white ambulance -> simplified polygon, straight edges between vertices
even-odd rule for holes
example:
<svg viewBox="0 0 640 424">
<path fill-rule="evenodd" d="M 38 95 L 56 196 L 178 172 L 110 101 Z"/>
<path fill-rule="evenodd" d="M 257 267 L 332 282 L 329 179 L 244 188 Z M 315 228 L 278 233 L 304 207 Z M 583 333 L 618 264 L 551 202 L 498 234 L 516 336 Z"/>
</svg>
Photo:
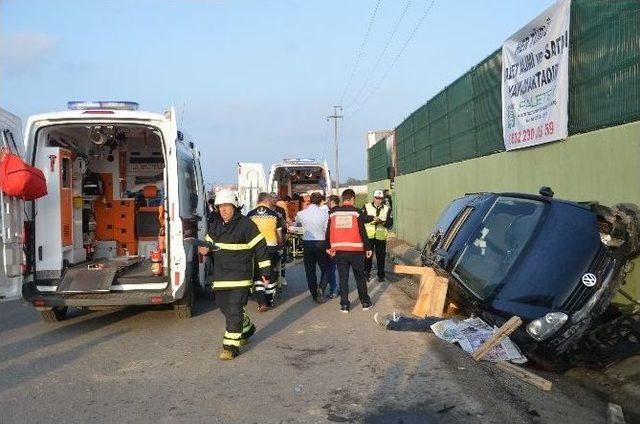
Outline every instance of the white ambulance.
<svg viewBox="0 0 640 424">
<path fill-rule="evenodd" d="M 6 276 L 2 283 L 0 296 L 9 298 L 21 293 L 24 300 L 34 305 L 45 321 L 57 321 L 64 318 L 68 307 L 100 308 L 133 305 L 172 304 L 179 318 L 190 318 L 196 288 L 205 284 L 204 265 L 199 259 L 196 246 L 197 239 L 203 239 L 207 223 L 205 190 L 200 165 L 200 153 L 178 128 L 174 109 L 158 114 L 139 111 L 137 102 L 69 102 L 67 111 L 32 116 L 27 121 L 22 155 L 25 161 L 43 171 L 47 182 L 48 195 L 27 203 L 15 198 L 2 199 L 3 266 Z M 13 211 L 24 211 L 8 218 L 4 211 L 7 206 Z M 22 275 L 16 275 L 18 261 Z M 2 143 L 7 147 L 6 136 Z"/>
<path fill-rule="evenodd" d="M 320 192 L 326 196 L 332 195 L 331 180 L 329 168 L 326 162 L 313 159 L 302 158 L 304 159 L 285 159 L 281 162 L 273 164 L 270 171 L 268 185 L 268 189 L 272 192 L 276 193 L 282 198 L 287 196 L 291 197 L 305 193 Z"/>
</svg>

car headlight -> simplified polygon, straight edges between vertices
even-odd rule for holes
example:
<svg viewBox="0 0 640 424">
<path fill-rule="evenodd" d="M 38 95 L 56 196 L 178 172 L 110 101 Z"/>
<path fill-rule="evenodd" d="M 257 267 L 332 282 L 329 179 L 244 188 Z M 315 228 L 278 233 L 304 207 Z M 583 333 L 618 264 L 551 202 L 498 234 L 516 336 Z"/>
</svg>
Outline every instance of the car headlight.
<svg viewBox="0 0 640 424">
<path fill-rule="evenodd" d="M 567 314 L 560 312 L 552 312 L 547 314 L 543 317 L 530 322 L 527 327 L 527 331 L 531 337 L 539 341 L 545 340 L 551 336 L 556 332 L 564 325 L 568 318 Z"/>
</svg>

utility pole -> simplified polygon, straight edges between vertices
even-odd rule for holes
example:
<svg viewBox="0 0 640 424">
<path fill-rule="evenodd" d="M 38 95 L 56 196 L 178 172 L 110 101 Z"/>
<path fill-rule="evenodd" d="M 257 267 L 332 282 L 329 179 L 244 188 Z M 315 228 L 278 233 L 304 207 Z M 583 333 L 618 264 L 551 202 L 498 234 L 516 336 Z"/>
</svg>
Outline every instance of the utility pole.
<svg viewBox="0 0 640 424">
<path fill-rule="evenodd" d="M 334 122 L 334 132 L 335 154 L 335 168 L 334 166 L 336 177 L 335 175 L 336 181 L 336 194 L 340 196 L 339 190 L 340 186 L 339 175 L 339 160 L 338 137 L 338 119 L 342 119 L 344 115 L 340 115 L 337 113 L 342 112 L 342 106 L 334 106 L 334 114 L 327 117 L 327 121 L 333 118 Z"/>
</svg>

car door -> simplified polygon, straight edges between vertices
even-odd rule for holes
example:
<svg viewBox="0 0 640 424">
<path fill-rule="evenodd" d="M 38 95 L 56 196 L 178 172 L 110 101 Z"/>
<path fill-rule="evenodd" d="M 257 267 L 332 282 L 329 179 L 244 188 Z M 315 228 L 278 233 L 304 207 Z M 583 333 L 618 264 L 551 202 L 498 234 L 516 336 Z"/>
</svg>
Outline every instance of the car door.
<svg viewBox="0 0 640 424">
<path fill-rule="evenodd" d="M 0 243 L 2 250 L 0 257 L 0 301 L 16 299 L 20 297 L 23 279 L 22 273 L 23 263 L 23 221 L 24 201 L 18 198 L 5 195 L 0 189 L 0 202 L 1 206 L 0 217 Z M 22 143 L 20 119 L 4 110 L 0 109 L 0 147 L 4 153 L 16 154 L 22 158 L 24 157 L 24 147 Z"/>
</svg>

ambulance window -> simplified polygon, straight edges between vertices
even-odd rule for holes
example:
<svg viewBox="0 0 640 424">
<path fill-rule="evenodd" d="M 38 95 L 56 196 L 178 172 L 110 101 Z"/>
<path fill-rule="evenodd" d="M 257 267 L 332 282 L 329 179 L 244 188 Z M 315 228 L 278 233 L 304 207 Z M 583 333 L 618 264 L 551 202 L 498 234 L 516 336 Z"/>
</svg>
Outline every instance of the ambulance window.
<svg viewBox="0 0 640 424">
<path fill-rule="evenodd" d="M 180 158 L 179 163 L 179 186 L 180 208 L 180 216 L 184 218 L 191 217 L 195 211 L 192 207 L 193 204 L 191 199 L 195 194 L 197 197 L 197 187 L 194 166 L 194 161 L 190 158 Z"/>
<path fill-rule="evenodd" d="M 65 157 L 62 158 L 61 167 L 61 173 L 62 187 L 65 188 L 70 188 L 71 185 L 70 166 L 71 163 L 69 158 Z"/>
</svg>

